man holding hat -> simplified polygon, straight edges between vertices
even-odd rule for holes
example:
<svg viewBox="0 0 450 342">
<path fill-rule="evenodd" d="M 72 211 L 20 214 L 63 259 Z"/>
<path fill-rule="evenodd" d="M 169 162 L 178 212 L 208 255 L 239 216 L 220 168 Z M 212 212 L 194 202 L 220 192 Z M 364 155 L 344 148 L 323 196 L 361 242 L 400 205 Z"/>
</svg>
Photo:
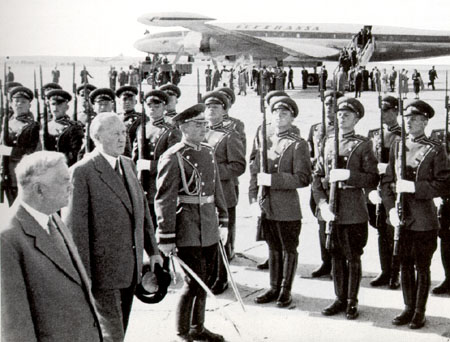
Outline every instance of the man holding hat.
<svg viewBox="0 0 450 342">
<path fill-rule="evenodd" d="M 205 142 L 213 148 L 219 171 L 220 178 L 228 213 L 228 234 L 227 243 L 224 247 L 229 261 L 234 256 L 234 245 L 236 233 L 236 208 L 238 200 L 238 194 L 236 181 L 238 177 L 244 173 L 246 165 L 245 154 L 245 149 L 237 132 L 230 129 L 225 128 L 223 124 L 223 117 L 229 104 L 228 100 L 223 94 L 218 91 L 208 92 L 201 100 L 206 106 L 205 118 L 208 122 L 209 126 L 206 137 Z M 225 291 L 228 286 L 228 279 L 225 267 L 221 255 L 218 256 L 217 273 L 213 275 L 216 279 L 211 289 L 214 294 L 219 294 Z"/>
<path fill-rule="evenodd" d="M 398 258 L 393 258 L 394 231 L 394 227 L 386 223 L 386 212 L 384 207 L 378 190 L 372 190 L 368 196 L 369 201 L 367 203 L 370 225 L 378 230 L 378 246 L 381 269 L 381 273 L 369 283 L 373 286 L 379 286 L 388 285 L 392 289 L 396 289 L 400 286 L 399 281 L 399 265 Z M 381 117 L 384 127 L 383 132 L 384 146 L 381 146 L 380 128 L 369 130 L 368 137 L 372 140 L 374 151 L 378 161 L 378 170 L 381 177 L 385 174 L 391 145 L 394 141 L 398 140 L 401 135 L 401 129 L 397 122 L 398 108 L 398 99 L 392 96 L 386 96 L 382 98 L 381 107 Z M 379 205 L 378 212 L 379 217 L 377 222 L 377 209 L 376 205 Z"/>
<path fill-rule="evenodd" d="M 322 122 L 311 125 L 307 141 L 309 144 L 313 170 L 315 167 L 316 163 L 320 156 L 321 145 L 323 142 L 323 137 L 327 137 L 333 133 L 334 121 L 337 110 L 337 105 L 334 101 L 336 96 L 336 101 L 344 95 L 341 92 L 332 90 L 324 91 L 324 103 L 326 115 L 326 134 L 322 134 Z M 314 215 L 318 218 L 319 230 L 319 238 L 322 264 L 311 273 L 311 277 L 316 278 L 324 276 L 329 276 L 332 268 L 331 261 L 331 253 L 325 248 L 326 237 L 325 232 L 326 226 L 326 222 L 320 219 L 320 217 L 316 211 L 316 204 L 311 190 L 310 207 Z"/>
<path fill-rule="evenodd" d="M 71 120 L 66 113 L 69 108 L 69 103 L 73 97 L 67 92 L 60 89 L 55 89 L 48 92 L 46 96 L 53 118 L 53 120 L 48 123 L 48 131 L 49 135 L 44 143 L 46 150 L 62 152 L 66 156 L 68 165 L 69 167 L 77 161 L 77 157 L 83 143 L 84 134 L 83 130 L 83 126 L 81 123 Z"/>
<path fill-rule="evenodd" d="M 9 128 L 7 136 L 3 136 L 3 131 L 0 143 L 0 154 L 7 157 L 7 165 L 2 165 L 6 170 L 7 177 L 4 186 L 6 190 L 6 195 L 10 206 L 14 201 L 18 192 L 16 177 L 14 172 L 15 168 L 24 155 L 29 154 L 41 149 L 40 137 L 39 132 L 40 128 L 40 124 L 36 122 L 33 115 L 30 111 L 31 106 L 31 102 L 34 98 L 33 93 L 30 89 L 22 86 L 10 88 L 9 93 L 10 104 L 13 111 L 13 116 L 9 118 L 8 123 Z"/>
<path fill-rule="evenodd" d="M 92 121 L 96 114 L 93 110 L 92 106 L 89 99 L 89 94 L 97 88 L 94 85 L 90 84 L 86 84 L 85 86 L 84 84 L 77 87 L 77 95 L 81 97 L 82 99 L 82 105 L 83 109 L 77 113 L 77 117 L 80 122 L 86 125 L 88 117 L 88 113 L 89 113 L 91 121 Z M 86 89 L 86 95 L 85 92 L 85 87 Z"/>
<path fill-rule="evenodd" d="M 97 115 L 103 112 L 112 112 L 114 108 L 115 102 L 115 97 L 116 97 L 115 93 L 112 89 L 108 88 L 98 88 L 89 93 L 90 102 L 94 107 L 94 111 Z"/>
<path fill-rule="evenodd" d="M 141 172 L 141 182 L 143 177 L 147 178 L 143 185 L 149 204 L 150 211 L 154 225 L 156 226 L 156 218 L 154 206 L 154 201 L 157 189 L 156 186 L 156 181 L 158 161 L 163 153 L 181 140 L 181 135 L 180 131 L 170 124 L 165 121 L 164 116 L 165 111 L 168 100 L 166 93 L 160 90 L 154 90 L 145 94 L 144 99 L 148 109 L 147 114 L 149 119 L 145 125 L 146 143 L 142 142 L 141 125 L 140 123 L 136 130 L 136 139 L 133 148 L 132 159 L 136 161 L 138 171 Z M 140 149 L 144 146 L 144 159 L 140 159 Z"/>
<path fill-rule="evenodd" d="M 424 132 L 429 120 L 434 116 L 434 109 L 427 103 L 419 99 L 410 103 L 405 109 L 405 129 L 408 136 L 406 140 L 406 175 L 401 179 L 398 174 L 402 157 L 399 151 L 401 144 L 398 140 L 392 146 L 386 173 L 382 180 L 382 188 L 383 202 L 388 213 L 390 224 L 395 227 L 400 223 L 395 203 L 396 194 L 403 193 L 404 204 L 405 229 L 401 232 L 399 244 L 399 253 L 401 268 L 401 277 L 402 289 L 405 306 L 404 311 L 392 320 L 393 325 L 404 325 L 409 324 L 409 328 L 416 329 L 423 327 L 426 321 L 425 312 L 430 286 L 430 266 L 433 254 L 437 247 L 437 237 L 439 226 L 436 207 L 432 199 L 444 195 L 449 183 L 450 170 L 449 163 L 444 146 L 437 141 L 427 138 Z"/>
<path fill-rule="evenodd" d="M 307 142 L 292 132 L 292 122 L 298 114 L 298 108 L 296 102 L 291 98 L 283 96 L 271 101 L 270 130 L 266 138 L 268 161 L 268 173 L 261 172 L 261 141 L 262 137 L 258 130 L 254 140 L 252 153 L 255 157 L 250 166 L 251 177 L 249 191 L 249 198 L 253 213 L 259 213 L 264 209 L 265 217 L 261 223 L 264 236 L 269 248 L 269 261 L 270 289 L 254 299 L 259 304 L 277 301 L 277 306 L 282 307 L 289 306 L 292 301 L 291 290 L 296 271 L 298 255 L 297 250 L 301 228 L 301 221 L 302 217 L 297 189 L 308 186 L 311 182 L 311 166 Z M 258 201 L 258 189 L 261 185 L 268 188 L 268 195 L 265 200 L 266 204 L 261 207 Z"/>
<path fill-rule="evenodd" d="M 173 146 L 161 156 L 158 167 L 157 184 L 158 191 L 155 200 L 155 206 L 158 224 L 159 249 L 167 255 L 177 250 L 178 257 L 184 261 L 208 286 L 213 285 L 207 281 L 213 269 L 220 237 L 225 245 L 228 233 L 227 228 L 228 220 L 226 203 L 223 195 L 218 168 L 213 149 L 203 142 L 206 136 L 207 128 L 207 122 L 204 115 L 205 104 L 197 104 L 176 115 L 174 119 L 183 134 L 181 142 Z M 223 337 L 204 328 L 206 299 L 206 293 L 194 279 L 187 273 L 183 290 L 178 305 L 176 316 L 177 337 L 179 341 L 205 340 L 210 341 L 224 341 Z"/>
<path fill-rule="evenodd" d="M 181 90 L 175 85 L 171 84 L 167 84 L 159 88 L 159 90 L 165 92 L 168 97 L 168 99 L 167 103 L 165 107 L 165 117 L 166 121 L 170 124 L 173 125 L 172 119 L 177 114 L 176 110 L 176 106 L 181 95 Z"/>
<path fill-rule="evenodd" d="M 139 119 L 141 115 L 140 113 L 136 112 L 135 107 L 137 103 L 136 97 L 138 94 L 138 89 L 133 86 L 121 86 L 116 92 L 116 96 L 121 100 L 122 108 L 122 112 L 118 113 L 120 118 L 127 128 L 127 132 L 128 138 L 124 153 L 125 156 L 131 157 L 131 152 L 133 143 L 136 138 L 136 129 L 140 123 Z"/>
<path fill-rule="evenodd" d="M 318 208 L 318 218 L 328 224 L 334 220 L 334 228 L 331 236 L 332 246 L 331 250 L 334 287 L 336 295 L 335 301 L 323 310 L 322 314 L 328 316 L 334 315 L 340 312 L 346 312 L 347 319 L 355 319 L 358 315 L 358 293 L 362 275 L 361 256 L 368 237 L 368 216 L 364 189 L 377 187 L 378 182 L 377 161 L 373 152 L 371 141 L 367 138 L 355 134 L 354 127 L 364 115 L 364 107 L 358 100 L 353 98 L 342 97 L 337 101 L 338 109 L 337 116 L 339 132 L 338 138 L 339 146 L 338 164 L 336 168 L 331 168 L 334 157 L 334 146 L 336 137 L 334 133 L 325 138 L 323 146 L 323 158 L 317 159 L 312 187 L 314 199 Z M 337 197 L 337 215 L 331 211 L 329 204 L 329 191 L 332 182 L 338 182 Z"/>
</svg>

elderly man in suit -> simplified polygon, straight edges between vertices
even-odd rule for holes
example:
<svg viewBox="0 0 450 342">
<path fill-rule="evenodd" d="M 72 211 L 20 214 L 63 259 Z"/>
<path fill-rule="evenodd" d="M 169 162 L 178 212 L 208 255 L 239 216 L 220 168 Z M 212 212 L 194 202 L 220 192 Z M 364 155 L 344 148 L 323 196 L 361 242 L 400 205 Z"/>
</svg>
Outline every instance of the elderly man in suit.
<svg viewBox="0 0 450 342">
<path fill-rule="evenodd" d="M 56 212 L 68 203 L 69 194 L 72 190 L 68 167 L 63 154 L 56 152 L 44 152 L 44 151 L 25 156 L 16 168 L 19 193 L 18 199 L 10 211 L 9 220 L 2 220 L 0 237 L 1 241 L 1 287 L 2 341 L 103 341 L 100 319 L 90 289 L 91 285 L 70 233 L 65 226 Z"/>
<path fill-rule="evenodd" d="M 85 157 L 71 168 L 71 177 L 74 190 L 70 198 L 65 220 L 72 233 L 82 260 L 93 283 L 93 293 L 101 313 L 106 319 L 107 324 L 112 333 L 112 341 L 123 341 L 131 309 L 136 284 L 140 283 L 144 248 L 149 256 L 152 270 L 155 263 L 163 264 L 155 239 L 153 227 L 146 198 L 136 175 L 135 167 L 132 160 L 122 155 L 126 141 L 126 127 L 117 115 L 111 112 L 98 114 L 91 124 L 91 137 L 95 143 L 96 149 Z"/>
</svg>

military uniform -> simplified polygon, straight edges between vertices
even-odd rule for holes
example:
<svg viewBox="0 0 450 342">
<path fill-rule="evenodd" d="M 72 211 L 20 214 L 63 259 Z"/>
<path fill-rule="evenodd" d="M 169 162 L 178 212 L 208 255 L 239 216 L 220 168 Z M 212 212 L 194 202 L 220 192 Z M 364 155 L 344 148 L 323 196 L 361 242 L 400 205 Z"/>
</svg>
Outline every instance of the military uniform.
<svg viewBox="0 0 450 342">
<path fill-rule="evenodd" d="M 400 233 L 399 254 L 401 266 L 401 279 L 405 310 L 393 320 L 393 324 L 398 325 L 410 324 L 410 328 L 416 329 L 422 327 L 425 323 L 425 311 L 430 285 L 430 266 L 433 254 L 437 247 L 437 236 L 439 225 L 436 208 L 432 198 L 441 196 L 448 186 L 449 176 L 449 163 L 444 147 L 438 142 L 422 135 L 417 137 L 409 136 L 406 140 L 406 175 L 402 178 L 413 183 L 415 188 L 413 193 L 403 193 L 404 203 L 403 209 L 405 221 L 405 229 Z M 401 162 L 401 142 L 397 141 L 391 147 L 389 163 L 385 175 L 382 180 L 382 188 L 383 202 L 388 212 L 395 207 L 395 182 L 400 179 L 399 174 Z M 407 106 L 405 116 L 412 115 L 422 115 L 430 119 L 434 114 L 434 110 L 425 102 L 419 100 L 411 103 Z"/>
<path fill-rule="evenodd" d="M 3 162 L 2 168 L 4 168 L 6 176 L 4 186 L 6 190 L 6 196 L 11 205 L 17 196 L 17 182 L 14 170 L 24 155 L 29 154 L 41 149 L 40 134 L 40 124 L 35 121 L 33 114 L 30 112 L 10 117 L 8 121 L 8 133 L 5 137 L 2 130 L 1 144 L 11 147 L 10 155 L 2 158 Z M 31 90 L 25 87 L 19 86 L 10 89 L 9 94 L 11 100 L 15 97 L 24 97 L 30 101 L 33 101 L 33 94 Z"/>
<path fill-rule="evenodd" d="M 181 90 L 176 85 L 172 84 L 167 84 L 162 86 L 158 89 L 166 93 L 167 96 L 174 96 L 178 99 L 180 98 L 181 94 Z M 174 117 L 178 114 L 175 109 L 175 108 L 166 111 L 165 116 L 166 122 L 172 125 L 174 125 L 173 118 Z"/>
<path fill-rule="evenodd" d="M 339 137 L 339 151 L 337 168 L 349 170 L 349 179 L 339 182 L 337 197 L 337 213 L 331 238 L 332 244 L 331 252 L 334 284 L 336 299 L 334 303 L 321 312 L 325 315 L 332 315 L 346 310 L 348 319 L 354 319 L 357 315 L 357 299 L 362 273 L 360 257 L 363 253 L 363 249 L 367 242 L 368 234 L 368 213 L 363 189 L 376 187 L 378 183 L 377 161 L 372 150 L 372 145 L 370 140 L 351 131 Z M 318 219 L 324 221 L 320 207 L 321 203 L 328 202 L 330 186 L 329 177 L 334 156 L 334 134 L 325 139 L 323 157 L 319 157 L 315 168 L 312 188 L 314 199 L 318 206 L 316 214 Z M 357 117 L 361 118 L 364 114 L 364 109 L 357 99 L 341 97 L 338 101 L 338 111 L 347 110 L 354 112 Z"/>
<path fill-rule="evenodd" d="M 271 179 L 271 187 L 265 187 L 267 191 L 262 208 L 265 215 L 261 220 L 261 226 L 264 237 L 269 247 L 269 259 L 270 289 L 255 299 L 256 303 L 266 303 L 277 299 L 277 306 L 284 307 L 290 304 L 292 300 L 290 293 L 296 270 L 298 257 L 297 250 L 300 235 L 302 214 L 297 189 L 308 186 L 311 182 L 311 166 L 307 142 L 294 133 L 292 128 L 279 133 L 275 128 L 268 129 L 266 138 L 267 148 L 268 173 Z M 258 131 L 254 140 L 252 154 L 254 158 L 250 165 L 251 180 L 250 178 L 249 196 L 250 204 L 258 201 L 258 185 L 257 176 L 261 171 L 261 147 L 262 137 Z M 281 107 L 289 110 L 295 118 L 299 112 L 294 100 L 284 96 L 271 103 L 271 111 Z"/>
<path fill-rule="evenodd" d="M 131 158 L 132 152 L 132 147 L 134 142 L 136 138 L 136 132 L 137 128 L 140 124 L 140 119 L 142 114 L 135 111 L 134 105 L 133 108 L 124 112 L 118 113 L 119 117 L 124 124 L 127 130 L 127 140 L 125 149 L 123 155 Z M 124 101 L 124 99 L 135 98 L 138 94 L 138 89 L 133 86 L 121 86 L 116 92 L 116 96 Z"/>
<path fill-rule="evenodd" d="M 77 117 L 78 121 L 79 121 L 85 125 L 87 122 L 89 117 L 90 117 L 91 122 L 92 121 L 96 114 L 93 109 L 91 104 L 90 106 L 89 104 L 88 108 L 77 112 Z M 77 95 L 83 97 L 84 99 L 85 95 L 84 94 L 85 84 L 81 85 L 77 88 Z M 94 90 L 97 89 L 94 85 L 90 84 L 86 84 L 87 96 Z M 89 112 L 89 116 L 88 115 Z"/>
<path fill-rule="evenodd" d="M 193 144 L 184 140 L 173 146 L 161 156 L 158 167 L 157 184 L 157 193 L 155 199 L 155 207 L 158 223 L 159 246 L 166 244 L 175 243 L 178 250 L 178 256 L 208 285 L 207 279 L 213 268 L 219 239 L 219 224 L 226 227 L 228 222 L 227 213 L 227 206 L 223 195 L 218 168 L 213 148 L 205 144 Z M 186 341 L 193 340 L 188 337 L 190 328 L 196 333 L 204 332 L 206 293 L 191 276 L 187 275 L 185 281 L 185 285 L 179 301 L 176 316 L 178 335 Z M 181 113 L 177 117 L 179 122 L 197 117 L 205 118 L 200 114 L 205 109 L 204 105 L 196 105 Z"/>
<path fill-rule="evenodd" d="M 441 257 L 443 268 L 444 268 L 445 278 L 443 282 L 432 290 L 432 293 L 439 294 L 450 293 L 450 193 L 446 193 L 442 198 L 443 203 L 439 209 L 438 207 L 438 216 L 440 225 L 439 236 L 441 240 L 440 248 L 441 252 Z M 433 130 L 430 137 L 443 143 L 445 138 L 445 133 L 444 129 L 439 129 L 437 130 Z M 450 151 L 450 138 L 447 141 L 447 151 Z M 447 187 L 448 190 L 450 187 Z"/>
</svg>

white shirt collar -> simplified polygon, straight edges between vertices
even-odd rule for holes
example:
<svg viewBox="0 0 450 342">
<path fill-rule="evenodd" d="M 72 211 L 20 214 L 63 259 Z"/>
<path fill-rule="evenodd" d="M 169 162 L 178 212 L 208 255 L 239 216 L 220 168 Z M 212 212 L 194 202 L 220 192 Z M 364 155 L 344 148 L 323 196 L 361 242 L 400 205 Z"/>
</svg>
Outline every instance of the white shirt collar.
<svg viewBox="0 0 450 342">
<path fill-rule="evenodd" d="M 115 169 L 116 163 L 116 161 L 119 159 L 114 157 L 113 157 L 105 153 L 99 149 L 98 148 L 99 153 L 104 157 L 113 169 Z"/>
<path fill-rule="evenodd" d="M 42 213 L 37 210 L 33 208 L 22 200 L 21 200 L 20 204 L 38 223 L 47 233 L 49 233 L 48 224 L 48 223 L 50 216 Z"/>
</svg>

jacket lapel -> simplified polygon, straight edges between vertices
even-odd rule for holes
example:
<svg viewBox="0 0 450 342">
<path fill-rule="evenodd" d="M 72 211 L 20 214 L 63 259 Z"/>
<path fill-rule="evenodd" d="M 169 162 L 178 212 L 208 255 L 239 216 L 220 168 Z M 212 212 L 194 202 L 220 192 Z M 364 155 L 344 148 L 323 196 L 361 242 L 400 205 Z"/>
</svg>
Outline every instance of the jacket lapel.
<svg viewBox="0 0 450 342">
<path fill-rule="evenodd" d="M 93 158 L 95 167 L 100 174 L 101 179 L 112 191 L 122 202 L 131 215 L 132 213 L 132 207 L 128 193 L 123 182 L 112 168 L 104 157 L 97 151 Z"/>
<path fill-rule="evenodd" d="M 30 236 L 34 237 L 35 241 L 35 245 L 38 250 L 54 263 L 57 267 L 74 281 L 81 285 L 79 276 L 76 272 L 76 270 L 72 264 L 69 264 L 70 260 L 63 254 L 51 239 L 47 233 L 23 207 L 19 206 L 17 213 L 17 217 L 25 233 Z"/>
</svg>

